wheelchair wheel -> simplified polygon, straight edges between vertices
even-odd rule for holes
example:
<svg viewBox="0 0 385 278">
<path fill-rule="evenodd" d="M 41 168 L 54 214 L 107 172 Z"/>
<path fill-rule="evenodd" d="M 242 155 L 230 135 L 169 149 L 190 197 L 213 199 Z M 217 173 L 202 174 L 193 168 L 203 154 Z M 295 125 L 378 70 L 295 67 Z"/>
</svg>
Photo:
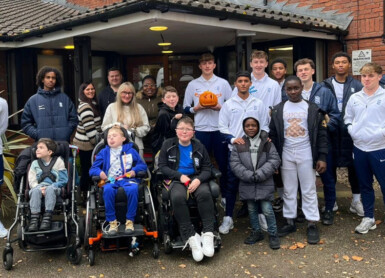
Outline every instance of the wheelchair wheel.
<svg viewBox="0 0 385 278">
<path fill-rule="evenodd" d="M 158 243 L 154 243 L 153 250 L 152 249 L 152 254 L 154 259 L 158 259 L 159 257 L 159 252 L 160 254 Z"/>
<path fill-rule="evenodd" d="M 81 245 L 83 245 L 85 238 L 85 218 L 84 216 L 80 216 L 78 220 L 78 233 L 80 234 L 78 234 L 80 241 Z"/>
<path fill-rule="evenodd" d="M 17 230 L 18 244 L 20 249 L 24 250 L 26 248 L 26 244 L 25 241 L 22 240 L 22 227 L 20 223 L 19 222 L 17 226 Z"/>
<path fill-rule="evenodd" d="M 79 237 L 83 237 L 84 248 L 87 250 L 89 247 L 89 238 L 97 236 L 96 235 L 96 227 L 94 227 L 93 219 L 93 215 L 94 215 L 93 209 L 89 208 L 88 203 L 87 205 L 87 210 L 85 220 L 84 219 L 85 225 L 84 232 L 83 234 L 79 234 Z"/>
<path fill-rule="evenodd" d="M 8 251 L 4 250 L 5 254 L 3 254 L 3 265 L 6 270 L 11 270 L 13 265 L 13 253 L 10 251 Z"/>
<path fill-rule="evenodd" d="M 169 254 L 171 253 L 173 249 L 172 250 L 171 240 L 169 235 L 164 234 L 163 239 L 164 250 L 165 254 Z"/>
<path fill-rule="evenodd" d="M 71 246 L 67 248 L 67 253 L 66 251 L 67 258 L 72 264 L 76 265 L 80 264 L 82 256 L 82 252 L 80 247 L 76 248 L 76 246 L 75 245 L 71 245 Z"/>
<path fill-rule="evenodd" d="M 95 253 L 93 249 L 89 249 L 88 252 L 88 262 L 90 266 L 93 266 L 95 262 Z"/>
</svg>

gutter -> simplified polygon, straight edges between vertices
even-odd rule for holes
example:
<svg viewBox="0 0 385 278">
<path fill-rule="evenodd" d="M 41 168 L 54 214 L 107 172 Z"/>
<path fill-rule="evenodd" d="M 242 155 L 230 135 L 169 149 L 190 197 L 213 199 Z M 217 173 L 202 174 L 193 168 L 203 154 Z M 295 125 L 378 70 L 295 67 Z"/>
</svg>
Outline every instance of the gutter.
<svg viewBox="0 0 385 278">
<path fill-rule="evenodd" d="M 39 29 L 13 36 L 0 36 L 0 41 L 5 42 L 23 41 L 25 39 L 31 37 L 37 37 L 60 30 L 70 30 L 74 27 L 99 21 L 106 22 L 111 18 L 122 16 L 139 12 L 143 12 L 147 13 L 153 9 L 163 12 L 172 11 L 180 13 L 188 13 L 210 17 L 218 18 L 220 20 L 233 19 L 250 23 L 251 25 L 262 24 L 277 26 L 283 28 L 289 28 L 300 29 L 305 32 L 309 31 L 322 32 L 333 35 L 344 36 L 348 34 L 348 31 L 326 27 L 321 27 L 310 24 L 295 23 L 286 21 L 267 18 L 264 16 L 260 17 L 244 14 L 227 12 L 225 8 L 220 11 L 213 9 L 208 10 L 204 8 L 203 4 L 196 7 L 168 2 L 164 2 L 160 0 L 141 0 L 141 1 L 129 4 L 118 8 L 105 11 L 104 10 L 94 15 L 72 20 L 59 24 Z M 244 5 L 244 10 L 247 11 L 248 7 Z"/>
</svg>

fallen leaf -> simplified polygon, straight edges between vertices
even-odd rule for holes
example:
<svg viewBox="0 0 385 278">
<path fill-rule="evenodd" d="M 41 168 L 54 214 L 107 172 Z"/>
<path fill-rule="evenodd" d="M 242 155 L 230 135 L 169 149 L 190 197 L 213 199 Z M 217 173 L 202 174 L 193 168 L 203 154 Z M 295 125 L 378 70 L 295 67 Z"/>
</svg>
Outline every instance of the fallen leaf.
<svg viewBox="0 0 385 278">
<path fill-rule="evenodd" d="M 297 245 L 296 244 L 291 246 L 288 248 L 291 250 L 296 250 L 297 249 Z"/>
<path fill-rule="evenodd" d="M 160 268 L 163 270 L 167 269 L 163 266 Z"/>
<path fill-rule="evenodd" d="M 100 278 L 104 278 L 104 274 L 100 274 L 99 277 Z"/>
<path fill-rule="evenodd" d="M 186 268 L 186 265 L 184 264 L 180 264 L 179 267 L 182 268 Z"/>
<path fill-rule="evenodd" d="M 89 276 L 89 278 L 96 278 L 96 276 L 92 275 L 93 276 Z"/>
<path fill-rule="evenodd" d="M 21 263 L 22 261 L 23 260 L 18 260 L 17 263 Z"/>
<path fill-rule="evenodd" d="M 146 278 L 150 277 L 150 274 L 145 274 L 144 277 Z"/>
<path fill-rule="evenodd" d="M 343 257 L 344 260 L 349 261 L 350 260 L 349 256 L 345 255 Z"/>
<path fill-rule="evenodd" d="M 324 244 L 325 242 L 325 240 L 321 239 L 319 242 L 319 244 Z"/>
<path fill-rule="evenodd" d="M 58 268 L 57 271 L 60 272 L 62 271 L 62 268 Z"/>
<path fill-rule="evenodd" d="M 324 249 L 321 247 L 318 249 L 321 251 Z"/>
<path fill-rule="evenodd" d="M 255 268 L 256 266 L 257 265 L 251 264 L 250 266 Z"/>
<path fill-rule="evenodd" d="M 356 256 L 352 256 L 352 259 L 355 261 L 361 261 L 364 259 L 362 257 Z"/>
<path fill-rule="evenodd" d="M 297 242 L 296 244 L 298 248 L 303 249 L 305 246 L 306 245 L 300 242 Z"/>
<path fill-rule="evenodd" d="M 289 247 L 287 245 L 283 245 L 282 244 L 281 249 L 287 249 Z"/>
<path fill-rule="evenodd" d="M 250 272 L 247 270 L 244 271 L 244 272 L 249 275 L 250 275 Z"/>
<path fill-rule="evenodd" d="M 249 251 L 245 254 L 249 255 L 253 254 Z"/>
<path fill-rule="evenodd" d="M 338 254 L 334 254 L 334 256 L 332 256 L 336 259 L 340 257 L 339 256 Z"/>
<path fill-rule="evenodd" d="M 377 225 L 381 224 L 382 222 L 382 220 L 376 220 L 375 223 Z"/>
<path fill-rule="evenodd" d="M 267 255 L 267 252 L 263 252 L 264 255 Z"/>
</svg>

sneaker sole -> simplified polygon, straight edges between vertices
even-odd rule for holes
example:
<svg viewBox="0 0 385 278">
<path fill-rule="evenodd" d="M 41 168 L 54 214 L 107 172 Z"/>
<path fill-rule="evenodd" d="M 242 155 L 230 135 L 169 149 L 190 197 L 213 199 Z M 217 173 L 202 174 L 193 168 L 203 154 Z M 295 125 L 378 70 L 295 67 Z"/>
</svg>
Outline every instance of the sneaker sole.
<svg viewBox="0 0 385 278">
<path fill-rule="evenodd" d="M 359 214 L 354 208 L 350 207 L 350 212 L 354 214 L 356 214 L 361 217 L 364 217 L 364 214 Z"/>
<path fill-rule="evenodd" d="M 361 231 L 357 231 L 355 228 L 355 232 L 360 234 L 364 234 L 368 233 L 369 230 L 373 230 L 377 228 L 376 224 L 375 224 L 367 230 L 363 231 L 359 232 Z"/>
<path fill-rule="evenodd" d="M 219 230 L 219 233 L 224 234 L 228 234 L 230 231 L 231 230 L 235 227 L 234 226 L 233 224 L 232 226 L 230 226 L 229 230 L 225 231 L 223 231 Z"/>
</svg>

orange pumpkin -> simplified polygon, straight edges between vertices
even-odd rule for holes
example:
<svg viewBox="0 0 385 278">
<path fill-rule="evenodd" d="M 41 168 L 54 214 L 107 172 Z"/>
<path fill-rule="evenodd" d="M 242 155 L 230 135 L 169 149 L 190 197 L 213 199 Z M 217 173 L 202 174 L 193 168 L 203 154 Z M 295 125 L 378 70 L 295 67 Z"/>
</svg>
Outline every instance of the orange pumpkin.
<svg viewBox="0 0 385 278">
<path fill-rule="evenodd" d="M 200 95 L 199 100 L 200 105 L 204 107 L 213 107 L 217 105 L 218 101 L 218 99 L 216 95 L 210 91 L 205 91 Z"/>
</svg>

